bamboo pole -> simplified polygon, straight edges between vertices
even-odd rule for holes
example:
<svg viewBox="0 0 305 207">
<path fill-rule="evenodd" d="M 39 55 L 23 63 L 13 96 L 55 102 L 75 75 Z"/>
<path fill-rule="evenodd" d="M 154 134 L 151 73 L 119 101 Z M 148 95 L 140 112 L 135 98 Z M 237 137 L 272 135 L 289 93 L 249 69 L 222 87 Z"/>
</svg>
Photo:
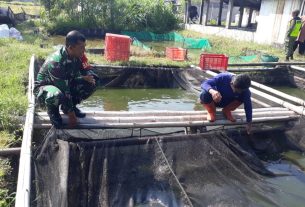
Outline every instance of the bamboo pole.
<svg viewBox="0 0 305 207">
<path fill-rule="evenodd" d="M 21 150 L 21 148 L 8 148 L 6 149 L 0 149 L 0 155 L 1 157 L 5 157 L 15 155 L 19 155 Z"/>
<path fill-rule="evenodd" d="M 15 207 L 28 207 L 30 206 L 31 178 L 31 145 L 33 129 L 34 116 L 35 106 L 35 98 L 33 93 L 34 83 L 34 75 L 35 59 L 34 54 L 31 58 L 29 68 L 29 72 L 28 95 L 28 99 L 29 103 L 24 126 L 22 143 L 21 148 L 19 166 L 18 176 L 17 189 L 16 196 Z"/>
<path fill-rule="evenodd" d="M 122 117 L 129 117 L 156 116 L 174 116 L 201 115 L 205 115 L 207 112 L 203 110 L 199 111 L 83 111 L 89 116 L 94 116 L 109 117 L 113 117 L 117 116 Z M 265 112 L 272 111 L 288 111 L 288 109 L 281 107 L 271 107 L 269 108 L 255 108 L 254 107 L 253 112 L 261 112 L 261 111 Z M 38 117 L 42 116 L 47 116 L 47 112 L 39 112 L 35 114 Z M 237 112 L 242 112 L 245 110 L 243 109 L 237 109 L 232 113 Z"/>
<path fill-rule="evenodd" d="M 267 108 L 271 108 L 271 105 L 270 105 L 259 100 L 253 97 L 251 97 L 251 99 L 254 103 L 259 104 L 259 105 Z"/>
<path fill-rule="evenodd" d="M 278 69 L 273 67 L 271 68 L 228 68 L 227 71 L 232 72 L 255 72 L 253 71 L 258 72 L 265 72 L 273 70 L 274 70 Z"/>
<path fill-rule="evenodd" d="M 251 81 L 251 85 L 268 92 L 276 95 L 277 96 L 278 96 L 291 101 L 295 103 L 299 104 L 303 106 L 305 106 L 305 104 L 304 100 L 301 99 L 287 94 L 280 91 L 264 85 L 256 82 L 255 81 Z"/>
<path fill-rule="evenodd" d="M 233 67 L 248 66 L 284 66 L 301 65 L 305 65 L 305 62 L 263 62 L 259 63 L 239 63 L 229 64 L 227 65 Z"/>
<path fill-rule="evenodd" d="M 96 123 L 143 123 L 166 122 L 176 122 L 195 121 L 199 121 L 206 120 L 208 116 L 204 115 L 196 115 L 194 116 L 162 116 L 140 117 L 87 117 L 80 119 L 79 120 L 80 123 L 87 123 L 91 124 Z M 296 114 L 292 111 L 286 110 L 288 111 L 272 112 L 273 111 L 267 112 L 257 112 L 253 114 L 253 118 L 265 117 L 266 116 L 270 117 L 285 116 L 295 115 Z M 34 123 L 48 123 L 50 119 L 46 116 L 38 118 L 38 119 L 34 120 L 37 122 Z M 237 118 L 244 118 L 245 116 L 245 112 L 235 113 L 233 111 L 233 115 Z M 221 119 L 225 119 L 221 112 L 217 114 L 218 120 L 221 116 Z M 63 116 L 63 121 L 68 124 L 68 120 L 67 116 Z"/>
<path fill-rule="evenodd" d="M 293 65 L 289 67 L 292 69 L 297 70 L 303 72 L 305 72 L 305 68 L 297 66 L 293 66 Z"/>
<path fill-rule="evenodd" d="M 301 115 L 305 115 L 305 108 L 302 106 L 297 106 L 287 102 L 281 99 L 275 97 L 266 93 L 262 92 L 252 88 L 250 88 L 250 91 L 253 93 L 263 97 L 271 101 L 289 109 Z"/>
<path fill-rule="evenodd" d="M 179 127 L 206 126 L 229 125 L 242 125 L 247 123 L 246 119 L 242 118 L 241 119 L 237 119 L 236 122 L 232 122 L 225 120 L 217 120 L 214 122 L 210 122 L 206 120 L 204 121 L 193 121 L 171 122 L 163 122 L 141 123 L 107 123 L 87 124 L 78 124 L 74 129 L 107 129 L 113 128 L 111 129 L 118 128 L 151 128 L 174 127 Z M 253 118 L 252 123 L 275 122 L 282 121 L 286 121 L 298 119 L 300 117 L 297 115 L 290 115 L 288 116 L 265 117 L 263 117 Z M 43 124 L 34 124 L 34 127 L 38 129 L 46 129 L 51 127 L 51 123 L 45 123 Z M 68 125 L 63 125 L 63 128 L 68 129 Z"/>
<path fill-rule="evenodd" d="M 95 71 L 96 70 L 112 69 L 116 70 L 117 68 L 118 70 L 127 69 L 144 70 L 150 69 L 153 70 L 174 70 L 172 69 L 179 70 L 184 70 L 184 68 L 178 67 L 161 67 L 145 66 L 147 67 L 139 66 L 118 66 L 108 65 L 104 65 L 92 64 L 92 65 Z"/>
<path fill-rule="evenodd" d="M 299 81 L 305 82 L 305 79 L 297 76 L 294 76 L 294 80 L 295 79 Z"/>
</svg>

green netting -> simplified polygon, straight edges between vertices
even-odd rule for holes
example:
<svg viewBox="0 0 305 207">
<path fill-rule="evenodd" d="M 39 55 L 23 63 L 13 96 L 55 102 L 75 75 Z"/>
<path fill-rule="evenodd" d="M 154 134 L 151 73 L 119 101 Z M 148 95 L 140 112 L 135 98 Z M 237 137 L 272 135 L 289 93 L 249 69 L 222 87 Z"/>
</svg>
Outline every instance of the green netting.
<svg viewBox="0 0 305 207">
<path fill-rule="evenodd" d="M 261 61 L 264 62 L 278 62 L 279 58 L 276 56 L 271 55 L 267 54 L 263 54 L 265 55 L 261 55 Z"/>
<path fill-rule="evenodd" d="M 211 47 L 208 39 L 201 38 L 203 39 L 186 38 L 179 34 L 175 32 L 172 32 L 164 34 L 157 34 L 150 32 L 133 32 L 125 31 L 121 34 L 127 35 L 137 40 L 132 44 L 139 46 L 145 45 L 142 43 L 138 43 L 139 39 L 141 41 L 172 41 L 181 42 L 184 44 L 184 48 L 193 49 L 210 49 Z"/>
<path fill-rule="evenodd" d="M 229 63 L 233 63 L 244 62 L 251 62 L 258 58 L 258 56 L 256 55 L 252 55 L 248 56 L 233 56 L 229 57 Z"/>
<path fill-rule="evenodd" d="M 134 37 L 133 40 L 132 44 L 136 46 L 141 47 L 146 50 L 151 50 L 151 48 L 144 44 Z"/>
</svg>

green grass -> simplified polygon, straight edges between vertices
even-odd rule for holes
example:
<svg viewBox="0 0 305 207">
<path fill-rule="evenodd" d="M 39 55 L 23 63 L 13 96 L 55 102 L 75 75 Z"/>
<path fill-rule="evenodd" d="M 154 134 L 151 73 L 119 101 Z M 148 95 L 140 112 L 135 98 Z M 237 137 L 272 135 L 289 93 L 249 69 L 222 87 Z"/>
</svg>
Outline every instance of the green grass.
<svg viewBox="0 0 305 207">
<path fill-rule="evenodd" d="M 0 80 L 0 126 L 7 129 L 11 127 L 14 122 L 13 117 L 21 116 L 25 114 L 27 105 L 27 101 L 25 93 L 25 86 L 27 85 L 28 71 L 28 67 L 30 58 L 33 53 L 40 55 L 42 50 L 39 46 L 28 43 L 26 41 L 20 42 L 16 40 L 10 39 L 0 39 L 0 54 L 2 54 L 0 58 L 0 73 L 2 74 L 2 78 Z M 47 54 L 43 54 L 44 57 Z"/>
<path fill-rule="evenodd" d="M 23 2 L 11 1 L 13 2 L 0 1 L 0 7 L 7 7 L 9 6 L 15 14 L 23 12 L 21 8 L 23 8 L 26 14 L 37 15 L 39 15 L 43 10 L 44 12 L 44 8 L 39 5 L 35 4 L 31 2 Z"/>
</svg>

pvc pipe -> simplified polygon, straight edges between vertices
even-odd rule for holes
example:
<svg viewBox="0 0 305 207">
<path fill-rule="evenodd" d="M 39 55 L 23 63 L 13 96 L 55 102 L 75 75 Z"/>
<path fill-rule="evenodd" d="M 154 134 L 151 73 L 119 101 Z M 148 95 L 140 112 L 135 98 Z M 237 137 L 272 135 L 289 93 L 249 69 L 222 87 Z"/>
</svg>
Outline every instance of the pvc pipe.
<svg viewBox="0 0 305 207">
<path fill-rule="evenodd" d="M 305 62 L 263 62 L 261 63 L 240 63 L 232 64 L 228 64 L 228 66 L 240 67 L 241 66 L 283 66 L 300 65 L 305 65 Z"/>
<path fill-rule="evenodd" d="M 24 126 L 23 136 L 21 148 L 19 166 L 16 197 L 15 203 L 15 207 L 30 207 L 31 178 L 31 147 L 33 128 L 34 117 L 35 105 L 35 98 L 33 93 L 34 85 L 34 75 L 35 59 L 34 54 L 31 58 L 29 68 L 28 100 L 29 102 L 28 109 L 26 114 L 26 118 Z"/>
<path fill-rule="evenodd" d="M 11 156 L 15 155 L 19 155 L 21 150 L 20 146 L 19 148 L 12 148 L 0 149 L 0 156 L 3 157 Z"/>
<path fill-rule="evenodd" d="M 206 126 L 229 125 L 242 125 L 247 123 L 245 118 L 238 118 L 240 119 L 236 119 L 236 122 L 232 122 L 225 120 L 217 120 L 214 122 L 210 122 L 206 120 L 204 121 L 197 121 L 169 122 L 163 122 L 141 123 L 108 123 L 88 124 L 81 124 L 77 125 L 74 129 L 103 129 L 126 128 L 151 128 L 174 127 L 183 127 L 202 126 Z M 252 119 L 252 123 L 270 122 L 282 121 L 286 121 L 298 119 L 300 117 L 297 115 L 286 115 L 288 116 L 266 117 L 262 117 L 254 118 Z M 40 129 L 44 129 L 51 128 L 51 123 L 46 123 L 48 124 L 34 124 L 34 128 Z M 63 125 L 64 130 L 69 128 L 67 125 Z"/>
</svg>

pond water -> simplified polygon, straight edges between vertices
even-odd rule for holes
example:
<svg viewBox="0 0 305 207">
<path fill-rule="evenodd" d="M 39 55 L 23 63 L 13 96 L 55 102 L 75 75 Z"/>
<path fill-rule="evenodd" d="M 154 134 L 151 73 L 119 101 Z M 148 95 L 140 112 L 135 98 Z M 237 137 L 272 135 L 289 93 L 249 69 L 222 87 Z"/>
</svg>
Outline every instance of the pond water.
<svg viewBox="0 0 305 207">
<path fill-rule="evenodd" d="M 100 89 L 95 92 L 90 98 L 84 101 L 81 105 L 82 108 L 87 109 L 99 111 L 137 111 L 160 110 L 178 110 L 180 111 L 187 110 L 185 111 L 202 109 L 202 107 L 199 103 L 198 98 L 193 94 L 184 90 L 180 89 Z"/>
<path fill-rule="evenodd" d="M 274 196 L 277 200 L 282 206 L 294 206 L 296 207 L 300 206 L 304 206 L 305 202 L 305 194 L 304 196 L 305 188 L 305 173 L 304 175 L 305 164 L 304 162 L 305 158 L 304 154 L 297 152 L 293 151 L 289 151 L 282 154 L 284 159 L 275 162 L 271 162 L 267 164 L 267 168 L 271 171 L 276 172 L 279 176 L 271 178 L 266 179 L 268 185 L 277 190 Z M 289 156 L 289 158 L 286 157 Z"/>
<path fill-rule="evenodd" d="M 275 89 L 283 92 L 292 96 L 298 97 L 299 98 L 305 100 L 305 91 L 297 88 L 287 87 L 282 86 L 284 87 L 275 86 L 277 87 L 272 86 L 271 87 Z"/>
</svg>

